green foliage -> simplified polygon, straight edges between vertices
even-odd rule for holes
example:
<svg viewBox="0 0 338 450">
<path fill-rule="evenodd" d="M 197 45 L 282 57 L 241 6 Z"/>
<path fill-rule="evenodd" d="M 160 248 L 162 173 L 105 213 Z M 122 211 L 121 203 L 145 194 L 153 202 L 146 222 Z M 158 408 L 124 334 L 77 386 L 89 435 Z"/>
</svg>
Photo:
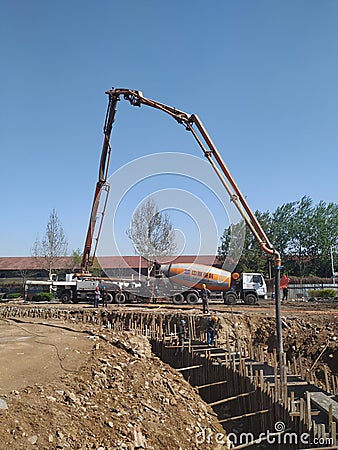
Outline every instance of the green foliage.
<svg viewBox="0 0 338 450">
<path fill-rule="evenodd" d="M 38 301 L 47 302 L 55 298 L 53 293 L 45 292 L 41 292 L 36 296 L 37 300 Z"/>
<path fill-rule="evenodd" d="M 336 293 L 335 289 L 321 289 L 315 290 L 308 290 L 308 294 L 310 297 L 325 298 L 333 298 L 337 296 L 337 291 Z"/>
<path fill-rule="evenodd" d="M 245 225 L 245 236 L 243 249 L 236 267 L 236 271 L 241 272 L 260 272 L 268 276 L 270 271 L 269 266 L 269 257 L 261 251 L 261 249 L 257 241 L 250 231 L 247 225 Z M 218 250 L 218 254 L 221 261 L 223 261 L 229 253 L 231 251 L 230 246 L 232 236 L 236 233 L 236 228 L 235 231 L 236 225 L 226 229 L 221 238 L 221 244 Z M 257 210 L 255 214 L 265 231 L 271 228 L 271 219 L 268 213 L 261 213 Z"/>
<path fill-rule="evenodd" d="M 93 261 L 93 265 L 89 267 L 89 269 L 90 273 L 94 276 L 102 276 L 103 274 L 102 268 L 97 258 L 95 257 Z"/>
<path fill-rule="evenodd" d="M 80 248 L 76 248 L 78 249 L 72 251 L 72 253 L 73 263 L 74 267 L 78 267 L 80 268 L 82 260 L 82 252 Z"/>
<path fill-rule="evenodd" d="M 20 298 L 21 296 L 21 294 L 19 293 L 9 293 L 11 294 L 7 294 L 7 298 L 10 299 Z"/>
<path fill-rule="evenodd" d="M 81 269 L 82 257 L 82 252 L 80 248 L 77 249 L 72 251 L 73 266 L 73 270 L 79 270 Z M 97 258 L 95 257 L 94 256 L 93 263 L 93 264 L 89 266 L 89 272 L 94 276 L 103 276 L 103 273 L 102 268 Z"/>
<path fill-rule="evenodd" d="M 334 266 L 338 267 L 338 203 L 326 203 L 322 201 L 315 205 L 309 196 L 304 196 L 298 201 L 286 203 L 276 209 L 273 213 L 256 211 L 255 214 L 272 244 L 280 252 L 285 271 L 292 276 L 301 277 L 315 276 L 327 278 L 332 276 L 331 261 L 330 254 L 332 249 L 334 260 Z M 271 263 L 268 256 L 263 253 L 251 232 L 247 229 L 244 248 L 236 270 L 240 271 L 260 271 L 271 276 Z M 220 259 L 225 259 L 227 254 L 230 240 L 230 228 L 226 228 L 223 234 L 218 252 Z"/>
</svg>

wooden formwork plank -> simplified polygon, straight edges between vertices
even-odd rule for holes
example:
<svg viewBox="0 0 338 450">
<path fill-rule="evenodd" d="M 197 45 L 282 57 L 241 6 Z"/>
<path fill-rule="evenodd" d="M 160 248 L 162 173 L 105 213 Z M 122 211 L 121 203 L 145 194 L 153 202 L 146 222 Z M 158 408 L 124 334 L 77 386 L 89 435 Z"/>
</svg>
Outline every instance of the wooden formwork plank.
<svg viewBox="0 0 338 450">
<path fill-rule="evenodd" d="M 211 383 L 198 386 L 193 386 L 196 387 L 198 389 L 202 389 L 204 388 L 213 386 L 223 384 L 228 383 L 228 380 L 222 380 L 224 381 L 220 381 Z"/>
<path fill-rule="evenodd" d="M 238 416 L 231 417 L 224 419 L 223 419 L 218 422 L 222 423 L 230 421 L 238 420 L 243 418 L 248 417 L 255 416 L 255 415 L 268 413 L 271 411 L 268 409 L 264 409 L 266 410 L 255 411 L 257 412 L 248 413 Z"/>
<path fill-rule="evenodd" d="M 337 421 L 338 423 L 338 403 L 335 401 L 329 396 L 322 392 L 310 392 L 310 398 L 312 403 L 318 408 L 329 414 L 330 408 L 330 404 L 332 404 L 332 414 L 333 420 Z"/>
<path fill-rule="evenodd" d="M 257 391 L 249 391 L 251 392 L 242 393 L 232 397 L 230 397 L 216 401 L 216 402 L 209 403 L 209 406 L 214 406 L 231 401 L 237 399 L 241 397 L 244 397 L 252 394 L 256 392 Z"/>
<path fill-rule="evenodd" d="M 194 369 L 199 368 L 204 366 L 201 365 L 194 365 L 196 366 L 192 366 L 180 368 L 175 369 L 178 371 L 182 371 Z"/>
<path fill-rule="evenodd" d="M 304 386 L 309 384 L 308 382 L 304 381 L 294 381 L 292 382 L 287 382 L 287 386 L 302 386 L 302 385 Z M 270 386 L 275 386 L 275 383 L 270 383 Z"/>
</svg>

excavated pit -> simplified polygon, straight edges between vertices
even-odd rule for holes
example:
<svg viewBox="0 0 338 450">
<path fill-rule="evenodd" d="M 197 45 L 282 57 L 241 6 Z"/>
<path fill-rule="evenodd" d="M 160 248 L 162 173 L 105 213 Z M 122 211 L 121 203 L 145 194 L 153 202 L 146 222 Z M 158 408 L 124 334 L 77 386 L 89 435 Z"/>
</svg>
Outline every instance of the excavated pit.
<svg viewBox="0 0 338 450">
<path fill-rule="evenodd" d="M 254 365 L 245 365 L 245 358 L 260 360 L 262 364 L 274 366 L 273 350 L 275 342 L 274 329 L 274 321 L 272 317 L 256 317 L 225 312 L 220 314 L 222 327 L 217 344 L 228 353 L 228 358 L 222 362 L 205 352 L 195 352 L 192 345 L 189 352 L 186 348 L 183 355 L 175 355 L 175 345 L 174 338 L 179 320 L 183 318 L 187 320 L 194 345 L 204 341 L 208 318 L 195 310 L 185 311 L 139 311 L 129 308 L 109 308 L 95 311 L 91 308 L 61 307 L 34 307 L 28 306 L 7 306 L 0 309 L 0 317 L 4 320 L 11 320 L 22 326 L 21 321 L 33 321 L 58 326 L 61 322 L 65 329 L 79 323 L 88 330 L 106 330 L 110 333 L 122 334 L 127 332 L 129 336 L 144 336 L 151 341 L 153 349 L 161 359 L 176 368 L 189 367 L 180 373 L 194 386 L 211 385 L 197 390 L 206 403 L 212 404 L 222 399 L 231 399 L 213 406 L 225 429 L 236 439 L 244 433 L 255 431 L 254 436 L 267 430 L 275 431 L 275 423 L 281 422 L 290 429 L 299 434 L 309 431 L 309 424 L 304 420 L 291 415 L 263 385 L 260 379 L 264 374 L 253 370 Z M 332 315 L 320 318 L 317 313 L 316 317 L 295 316 L 284 318 L 284 333 L 285 349 L 288 356 L 287 366 L 302 377 L 327 390 L 333 394 L 337 394 L 337 322 Z M 191 447 L 184 448 L 210 448 L 199 444 L 208 427 L 200 419 L 195 425 L 195 429 L 190 437 Z M 307 448 L 280 443 L 274 448 Z M 272 448 L 270 444 L 264 443 L 249 448 Z M 210 442 L 211 448 L 215 448 L 215 433 L 214 442 Z M 189 366 L 200 366 L 192 370 Z M 238 361 L 236 354 L 242 356 Z M 172 405 L 168 404 L 175 410 L 176 405 Z"/>
</svg>

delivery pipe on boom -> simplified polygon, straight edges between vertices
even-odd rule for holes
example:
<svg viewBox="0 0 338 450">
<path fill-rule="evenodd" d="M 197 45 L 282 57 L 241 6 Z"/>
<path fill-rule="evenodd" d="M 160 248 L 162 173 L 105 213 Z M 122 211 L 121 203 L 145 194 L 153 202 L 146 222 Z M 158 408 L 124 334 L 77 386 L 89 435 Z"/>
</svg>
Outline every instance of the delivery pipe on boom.
<svg viewBox="0 0 338 450">
<path fill-rule="evenodd" d="M 281 319 L 280 290 L 280 278 L 281 260 L 279 252 L 273 247 L 260 224 L 234 180 L 211 138 L 197 115 L 192 115 L 167 105 L 144 97 L 141 91 L 122 88 L 113 88 L 105 93 L 109 96 L 109 100 L 104 131 L 104 140 L 101 157 L 99 178 L 94 196 L 93 206 L 84 250 L 82 264 L 82 269 L 86 272 L 91 262 L 90 255 L 97 212 L 98 205 L 103 185 L 106 185 L 110 154 L 110 136 L 115 116 L 117 103 L 122 95 L 133 106 L 139 106 L 144 105 L 158 109 L 173 117 L 179 124 L 183 124 L 187 130 L 191 132 L 207 158 L 241 215 L 254 235 L 263 251 L 268 254 L 273 256 L 275 261 L 275 293 L 276 315 L 277 337 L 277 350 L 280 356 L 280 361 L 282 361 L 283 349 Z M 280 368 L 280 373 L 282 378 L 282 362 Z M 199 135 L 193 127 L 195 125 L 199 133 Z"/>
<path fill-rule="evenodd" d="M 141 91 L 126 89 L 113 89 L 106 92 L 109 96 L 109 98 L 123 95 L 125 100 L 129 101 L 134 106 L 146 105 L 160 110 L 170 115 L 180 124 L 184 124 L 187 130 L 191 131 L 196 140 L 199 145 L 229 194 L 230 197 L 236 206 L 252 232 L 258 241 L 263 251 L 275 257 L 276 265 L 280 265 L 280 255 L 273 247 L 260 224 L 234 180 L 230 172 L 201 121 L 196 114 L 190 114 L 156 101 L 144 97 Z M 194 123 L 208 147 L 208 151 L 193 127 Z M 218 168 L 215 162 L 216 161 L 219 167 Z M 215 161 L 211 158 L 215 157 Z"/>
<path fill-rule="evenodd" d="M 85 242 L 81 265 L 81 270 L 83 274 L 89 274 L 89 267 L 93 265 L 94 260 L 99 237 L 102 225 L 110 187 L 107 181 L 110 159 L 111 154 L 110 137 L 113 123 L 115 119 L 117 101 L 119 101 L 119 95 L 111 95 L 109 98 L 109 102 L 104 127 L 104 140 L 102 148 L 101 155 L 98 180 L 95 189 L 90 219 Z M 105 197 L 102 211 L 100 215 L 100 221 L 96 239 L 94 236 L 98 218 L 98 211 L 102 192 L 105 192 L 106 196 Z M 95 246 L 92 256 L 91 252 L 93 244 L 93 240 L 95 240 Z"/>
<path fill-rule="evenodd" d="M 194 123 L 204 139 L 210 151 L 207 151 L 192 128 L 191 130 L 208 160 L 211 164 L 229 194 L 231 199 L 234 203 L 259 243 L 263 251 L 271 255 L 277 255 L 277 253 L 273 247 L 260 224 L 248 204 L 245 198 L 238 187 L 230 172 L 214 144 L 197 115 L 193 114 L 190 118 L 189 124 Z M 220 172 L 212 159 L 213 155 L 221 170 Z M 229 187 L 222 174 L 224 174 L 231 187 Z"/>
</svg>

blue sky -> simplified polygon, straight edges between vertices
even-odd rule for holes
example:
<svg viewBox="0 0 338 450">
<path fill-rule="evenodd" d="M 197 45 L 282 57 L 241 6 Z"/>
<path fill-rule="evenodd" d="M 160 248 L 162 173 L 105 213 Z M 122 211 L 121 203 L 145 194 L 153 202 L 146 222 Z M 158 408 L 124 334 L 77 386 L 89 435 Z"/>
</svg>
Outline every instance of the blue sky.
<svg viewBox="0 0 338 450">
<path fill-rule="evenodd" d="M 29 256 L 35 239 L 44 235 L 50 212 L 55 207 L 68 239 L 70 249 L 82 248 L 86 233 L 102 144 L 102 131 L 107 105 L 105 91 L 114 86 L 141 90 L 145 96 L 178 108 L 199 115 L 253 210 L 272 211 L 281 204 L 309 195 L 315 201 L 337 202 L 338 88 L 338 3 L 333 0 L 318 1 L 308 0 L 253 0 L 177 1 L 104 0 L 88 1 L 3 0 L 0 21 L 0 41 L 2 60 L 0 75 L 1 114 L 0 127 L 2 212 L 1 217 L 0 256 Z M 203 158 L 191 135 L 168 116 L 145 107 L 138 109 L 121 100 L 112 137 L 111 174 L 136 158 L 163 152 L 181 152 Z M 221 231 L 227 225 L 226 220 L 218 215 L 217 204 L 203 194 L 200 187 L 174 181 L 174 187 L 189 190 L 205 204 L 213 204 L 211 210 Z M 159 177 L 154 177 L 154 191 L 163 188 Z M 149 195 L 152 189 L 149 183 L 137 191 Z M 118 233 L 124 241 L 125 216 Z M 120 242 L 123 251 L 129 252 L 127 243 Z M 168 188 L 168 177 L 162 185 Z"/>
</svg>

